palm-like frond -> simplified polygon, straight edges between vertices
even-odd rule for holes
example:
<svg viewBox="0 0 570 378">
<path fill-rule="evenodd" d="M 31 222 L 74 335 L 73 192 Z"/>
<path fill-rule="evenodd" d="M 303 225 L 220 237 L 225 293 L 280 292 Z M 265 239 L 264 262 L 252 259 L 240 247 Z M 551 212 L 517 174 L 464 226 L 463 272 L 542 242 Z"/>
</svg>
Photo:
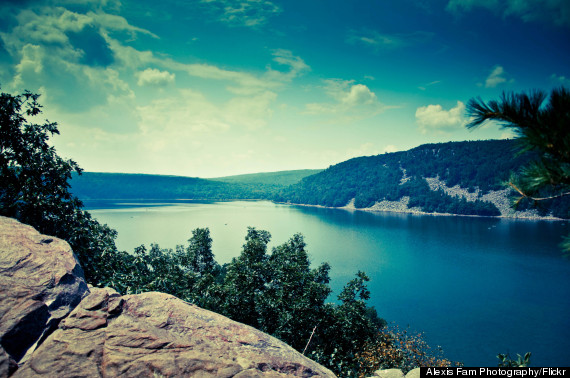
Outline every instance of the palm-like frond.
<svg viewBox="0 0 570 378">
<path fill-rule="evenodd" d="M 519 129 L 530 127 L 537 122 L 538 116 L 543 103 L 547 96 L 544 91 L 535 90 L 528 94 L 524 93 L 519 94 L 509 93 L 503 93 L 500 100 L 493 100 L 486 103 L 479 97 L 469 101 L 467 105 L 467 114 L 472 118 L 471 122 L 467 125 L 468 129 L 479 127 L 484 123 L 491 120 L 498 121 L 504 127 Z"/>
<path fill-rule="evenodd" d="M 512 129 L 517 135 L 521 143 L 521 152 L 535 150 L 541 152 L 541 161 L 526 168 L 521 174 L 532 184 L 528 186 L 534 188 L 550 184 L 555 185 L 561 184 L 570 185 L 570 177 L 568 173 L 568 164 L 570 164 L 570 91 L 562 87 L 553 90 L 548 96 L 545 91 L 536 90 L 526 93 L 504 93 L 499 100 L 493 100 L 486 103 L 480 98 L 471 99 L 467 104 L 466 111 L 471 120 L 467 125 L 468 129 L 477 128 L 489 121 L 497 121 L 501 127 Z"/>
</svg>

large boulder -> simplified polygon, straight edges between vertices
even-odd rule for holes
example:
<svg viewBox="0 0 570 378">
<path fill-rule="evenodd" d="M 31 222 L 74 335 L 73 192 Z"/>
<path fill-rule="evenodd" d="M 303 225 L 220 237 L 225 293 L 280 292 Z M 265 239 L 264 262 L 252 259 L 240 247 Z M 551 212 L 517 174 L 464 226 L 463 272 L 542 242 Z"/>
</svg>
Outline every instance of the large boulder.
<svg viewBox="0 0 570 378">
<path fill-rule="evenodd" d="M 49 338 L 38 348 L 27 363 L 15 373 L 14 377 L 40 376 L 133 377 L 158 377 L 187 376 L 210 377 L 293 377 L 334 376 L 330 371 L 303 356 L 288 345 L 251 327 L 233 321 L 220 315 L 200 308 L 167 294 L 154 292 L 121 297 L 111 289 L 92 289 L 92 291 Z"/>
<path fill-rule="evenodd" d="M 61 240 L 39 234 L 32 228 L 11 219 L 0 217 L 0 376 L 27 377 L 33 376 L 60 377 L 159 377 L 182 376 L 211 377 L 311 377 L 315 376 L 334 377 L 332 372 L 307 358 L 282 342 L 253 328 L 233 321 L 220 315 L 197 307 L 170 295 L 158 292 L 123 296 L 108 288 L 88 288 L 76 259 L 68 245 Z"/>
<path fill-rule="evenodd" d="M 40 234 L 33 228 L 10 218 L 0 217 L 0 375 L 7 371 L 12 371 L 17 363 L 22 363 L 42 340 L 58 327 L 60 321 L 74 309 L 88 292 L 88 288 L 82 270 L 71 249 L 65 241 Z"/>
</svg>

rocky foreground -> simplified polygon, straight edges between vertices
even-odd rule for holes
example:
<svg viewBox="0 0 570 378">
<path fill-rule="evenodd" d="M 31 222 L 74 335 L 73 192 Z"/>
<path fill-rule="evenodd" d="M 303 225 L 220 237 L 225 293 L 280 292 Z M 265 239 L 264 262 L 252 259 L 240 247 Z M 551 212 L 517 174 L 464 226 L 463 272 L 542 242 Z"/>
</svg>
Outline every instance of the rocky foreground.
<svg viewBox="0 0 570 378">
<path fill-rule="evenodd" d="M 42 235 L 32 228 L 10 218 L 0 217 L 0 377 L 118 377 L 161 377 L 184 376 L 207 377 L 335 377 L 332 372 L 302 355 L 286 344 L 253 328 L 192 305 L 170 295 L 157 292 L 123 296 L 108 288 L 91 288 L 87 286 L 81 268 L 67 243 L 59 239 Z"/>
</svg>

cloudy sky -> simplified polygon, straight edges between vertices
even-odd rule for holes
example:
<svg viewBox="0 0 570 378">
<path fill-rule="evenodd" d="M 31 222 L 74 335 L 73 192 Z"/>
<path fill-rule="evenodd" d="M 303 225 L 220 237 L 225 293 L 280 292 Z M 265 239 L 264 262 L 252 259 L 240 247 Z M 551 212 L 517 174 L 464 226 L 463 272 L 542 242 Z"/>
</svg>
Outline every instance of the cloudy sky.
<svg viewBox="0 0 570 378">
<path fill-rule="evenodd" d="M 491 100 L 505 91 L 520 91 L 538 88 L 547 90 L 560 85 L 570 86 L 570 3 L 566 0 L 250 0 L 11 0 L 0 4 L 0 83 L 2 91 L 15 94 L 27 89 L 42 95 L 43 118 L 58 122 L 61 134 L 52 140 L 60 155 L 76 160 L 86 171 L 154 173 L 204 177 L 305 168 L 323 168 L 352 157 L 409 149 L 424 143 L 509 137 L 503 129 L 488 127 L 470 132 L 465 130 L 465 102 L 476 96 Z"/>
</svg>

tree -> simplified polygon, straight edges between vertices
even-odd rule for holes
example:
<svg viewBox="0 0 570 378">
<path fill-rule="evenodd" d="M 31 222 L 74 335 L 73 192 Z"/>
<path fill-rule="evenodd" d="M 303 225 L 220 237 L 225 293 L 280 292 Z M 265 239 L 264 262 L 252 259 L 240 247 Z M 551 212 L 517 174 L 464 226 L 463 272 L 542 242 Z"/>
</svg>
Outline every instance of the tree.
<svg viewBox="0 0 570 378">
<path fill-rule="evenodd" d="M 520 173 L 512 175 L 509 183 L 520 195 L 518 202 L 523 198 L 527 198 L 535 202 L 559 198 L 570 195 L 570 90 L 561 87 L 553 90 L 549 95 L 543 91 L 537 90 L 526 93 L 504 93 L 499 100 L 493 100 L 486 103 L 479 97 L 469 100 L 467 107 L 467 115 L 472 118 L 466 128 L 471 129 L 476 128 L 489 121 L 497 121 L 501 127 L 510 129 L 514 131 L 520 144 L 521 152 L 535 151 L 538 158 L 520 169 Z M 570 238 L 566 238 L 563 247 L 566 251 L 570 253 Z"/>
<path fill-rule="evenodd" d="M 324 262 L 316 269 L 311 269 L 308 255 L 305 249 L 305 243 L 302 234 L 295 234 L 289 241 L 273 249 L 268 261 L 267 284 L 256 300 L 256 311 L 260 316 L 259 329 L 284 341 L 299 351 L 303 350 L 311 334 L 311 330 L 320 323 L 321 319 L 325 315 L 323 311 L 326 300 L 331 291 L 329 284 L 329 274 L 330 266 Z"/>
<path fill-rule="evenodd" d="M 327 304 L 323 318 L 318 331 L 315 335 L 315 347 L 310 357 L 328 367 L 339 376 L 352 376 L 359 370 L 357 353 L 362 350 L 367 342 L 372 342 L 378 333 L 386 324 L 384 320 L 378 317 L 376 310 L 372 307 L 367 306 L 366 300 L 371 296 L 366 284 L 369 280 L 368 276 L 363 272 L 359 271 L 354 278 L 345 285 L 338 297 L 340 304 Z"/>
<path fill-rule="evenodd" d="M 211 271 L 218 266 L 211 249 L 212 241 L 209 228 L 198 228 L 192 231 L 192 237 L 188 240 L 189 244 L 187 248 L 187 263 L 194 272 L 201 274 Z"/>
<path fill-rule="evenodd" d="M 245 323 L 259 329 L 260 320 L 257 310 L 257 301 L 259 296 L 265 289 L 267 281 L 268 267 L 267 245 L 271 239 L 271 235 L 268 231 L 262 230 L 258 230 L 249 226 L 241 254 L 228 265 L 224 282 L 225 300 L 223 306 L 225 315 L 237 321 Z"/>
<path fill-rule="evenodd" d="M 118 253 L 114 242 L 116 232 L 105 225 L 101 225 L 83 210 L 81 201 L 69 192 L 69 182 L 72 172 L 82 173 L 78 164 L 72 160 L 65 160 L 58 156 L 54 148 L 48 144 L 49 137 L 59 133 L 56 123 L 46 121 L 42 124 L 32 123 L 31 119 L 40 114 L 42 106 L 38 103 L 39 95 L 26 92 L 20 95 L 13 95 L 5 93 L 0 94 L 0 178 L 0 215 L 12 217 L 32 226 L 42 233 L 58 237 L 69 242 L 84 270 L 87 281 L 95 285 L 103 285 L 112 281 L 115 273 L 126 269 L 124 257 L 124 253 Z"/>
</svg>

